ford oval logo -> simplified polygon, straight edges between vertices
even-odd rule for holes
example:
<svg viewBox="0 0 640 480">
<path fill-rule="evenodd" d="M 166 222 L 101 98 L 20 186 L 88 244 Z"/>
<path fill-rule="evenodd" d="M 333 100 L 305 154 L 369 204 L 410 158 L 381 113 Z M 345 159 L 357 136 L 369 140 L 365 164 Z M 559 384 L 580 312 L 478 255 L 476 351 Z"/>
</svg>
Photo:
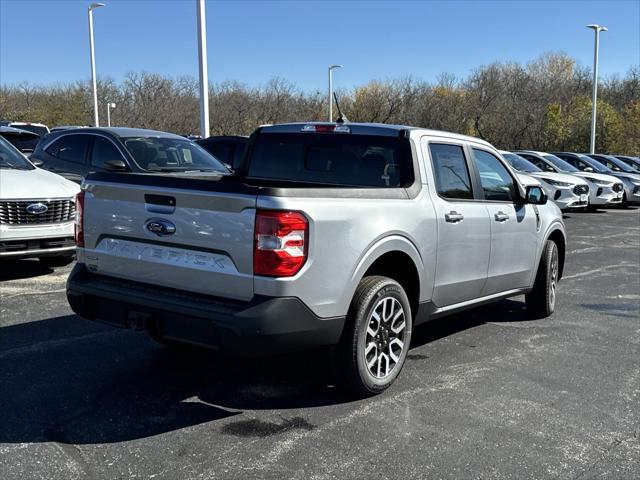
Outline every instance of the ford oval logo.
<svg viewBox="0 0 640 480">
<path fill-rule="evenodd" d="M 29 204 L 26 208 L 27 213 L 35 215 L 39 215 L 44 213 L 48 211 L 48 206 L 42 203 L 32 203 L 34 204 Z"/>
<path fill-rule="evenodd" d="M 147 221 L 144 227 L 149 231 L 159 236 L 166 236 L 174 234 L 176 231 L 176 226 L 171 222 L 167 220 L 158 218 L 154 218 Z"/>
</svg>

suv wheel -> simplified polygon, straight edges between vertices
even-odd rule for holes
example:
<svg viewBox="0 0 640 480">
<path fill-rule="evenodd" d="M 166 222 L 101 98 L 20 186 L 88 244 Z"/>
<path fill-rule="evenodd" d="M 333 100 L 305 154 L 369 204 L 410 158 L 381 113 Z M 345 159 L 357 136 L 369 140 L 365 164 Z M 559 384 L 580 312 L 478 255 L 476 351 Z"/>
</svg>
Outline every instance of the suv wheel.
<svg viewBox="0 0 640 480">
<path fill-rule="evenodd" d="M 529 316 L 533 318 L 545 318 L 551 315 L 555 309 L 557 286 L 559 279 L 559 260 L 558 251 L 556 243 L 551 240 L 547 240 L 542 254 L 534 285 L 533 290 L 525 296 L 526 307 Z"/>
<path fill-rule="evenodd" d="M 367 396 L 380 393 L 389 387 L 399 374 L 404 364 L 410 345 L 412 329 L 412 316 L 408 298 L 403 288 L 395 281 L 389 278 L 380 276 L 370 276 L 363 279 L 358 286 L 350 307 L 344 332 L 333 359 L 336 381 L 343 387 L 360 396 Z"/>
</svg>

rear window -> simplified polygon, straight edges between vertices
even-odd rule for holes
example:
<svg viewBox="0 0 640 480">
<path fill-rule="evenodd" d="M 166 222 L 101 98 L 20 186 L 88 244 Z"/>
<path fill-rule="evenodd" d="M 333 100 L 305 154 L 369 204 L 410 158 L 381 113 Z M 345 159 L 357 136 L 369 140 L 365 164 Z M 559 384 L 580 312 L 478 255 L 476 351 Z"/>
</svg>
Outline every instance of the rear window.
<svg viewBox="0 0 640 480">
<path fill-rule="evenodd" d="M 40 138 L 36 136 L 28 135 L 20 135 L 6 134 L 4 135 L 0 134 L 22 152 L 33 152 Z"/>
<path fill-rule="evenodd" d="M 29 124 L 10 124 L 10 126 L 23 130 L 29 131 L 38 135 L 43 136 L 49 133 L 49 132 L 47 128 L 48 127 Z"/>
<path fill-rule="evenodd" d="M 409 186 L 414 180 L 413 164 L 409 140 L 404 138 L 368 135 L 323 133 L 319 134 L 307 133 L 262 133 L 257 136 L 251 155 L 248 174 L 249 178 L 279 180 L 336 186 L 353 187 L 394 188 Z"/>
</svg>

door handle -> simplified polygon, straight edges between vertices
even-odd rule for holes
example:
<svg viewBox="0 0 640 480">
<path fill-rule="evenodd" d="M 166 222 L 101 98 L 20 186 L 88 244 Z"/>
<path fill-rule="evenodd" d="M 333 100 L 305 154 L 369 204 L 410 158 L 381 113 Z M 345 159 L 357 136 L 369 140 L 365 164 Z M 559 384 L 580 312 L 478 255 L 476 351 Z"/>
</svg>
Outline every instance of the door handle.
<svg viewBox="0 0 640 480">
<path fill-rule="evenodd" d="M 445 214 L 445 218 L 446 222 L 452 223 L 456 223 L 460 222 L 464 219 L 463 215 L 456 212 L 457 211 L 452 211 L 450 212 Z"/>
<path fill-rule="evenodd" d="M 498 211 L 494 216 L 495 220 L 499 222 L 504 222 L 508 220 L 509 219 L 509 215 L 501 211 Z"/>
</svg>

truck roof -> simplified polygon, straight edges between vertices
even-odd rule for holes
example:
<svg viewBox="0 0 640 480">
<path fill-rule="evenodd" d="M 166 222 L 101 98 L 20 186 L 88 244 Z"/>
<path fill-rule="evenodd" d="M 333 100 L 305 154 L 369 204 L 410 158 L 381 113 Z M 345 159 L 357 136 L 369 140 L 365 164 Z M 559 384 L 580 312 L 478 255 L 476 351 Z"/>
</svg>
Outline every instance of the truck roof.
<svg viewBox="0 0 640 480">
<path fill-rule="evenodd" d="M 261 127 L 263 132 L 280 133 L 299 133 L 305 125 L 343 125 L 349 127 L 352 134 L 371 135 L 397 136 L 400 131 L 420 131 L 428 135 L 439 136 L 456 139 L 491 145 L 484 140 L 474 137 L 450 132 L 404 125 L 373 123 L 346 122 L 342 124 L 327 122 L 295 122 L 275 125 L 269 125 Z"/>
</svg>

